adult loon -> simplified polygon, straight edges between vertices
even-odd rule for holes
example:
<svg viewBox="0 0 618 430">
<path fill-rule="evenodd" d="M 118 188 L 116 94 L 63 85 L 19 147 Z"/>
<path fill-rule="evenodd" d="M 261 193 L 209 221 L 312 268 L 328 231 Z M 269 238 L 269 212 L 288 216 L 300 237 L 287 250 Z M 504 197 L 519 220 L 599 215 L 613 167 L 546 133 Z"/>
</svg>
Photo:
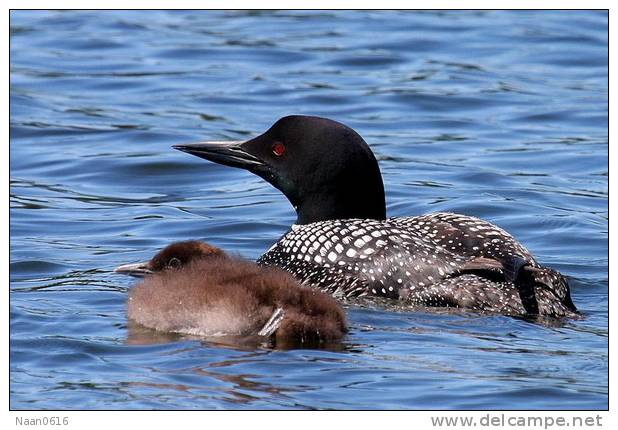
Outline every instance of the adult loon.
<svg viewBox="0 0 618 430">
<path fill-rule="evenodd" d="M 145 277 L 143 281 L 131 289 L 128 301 L 128 317 L 142 325 L 156 330 L 205 336 L 259 336 L 274 340 L 277 346 L 308 345 L 340 341 L 347 331 L 345 312 L 334 298 L 315 289 L 301 286 L 289 273 L 274 267 L 261 267 L 256 264 L 229 255 L 220 249 L 203 242 L 195 241 L 173 243 L 160 251 L 149 262 L 124 265 L 117 268 L 116 272 Z"/>
<path fill-rule="evenodd" d="M 280 190 L 295 208 L 298 218 L 291 230 L 257 260 L 259 264 L 284 268 L 304 283 L 314 285 L 336 296 L 374 295 L 404 300 L 415 305 L 456 307 L 521 316 L 540 315 L 558 317 L 572 315 L 576 312 L 565 277 L 556 271 L 540 265 L 527 249 L 501 228 L 475 217 L 450 213 L 436 213 L 420 216 L 387 218 L 383 183 L 377 160 L 362 137 L 346 125 L 324 118 L 294 115 L 282 118 L 263 134 L 245 142 L 207 142 L 179 145 L 174 148 L 217 163 L 245 169 L 261 177 Z"/>
</svg>

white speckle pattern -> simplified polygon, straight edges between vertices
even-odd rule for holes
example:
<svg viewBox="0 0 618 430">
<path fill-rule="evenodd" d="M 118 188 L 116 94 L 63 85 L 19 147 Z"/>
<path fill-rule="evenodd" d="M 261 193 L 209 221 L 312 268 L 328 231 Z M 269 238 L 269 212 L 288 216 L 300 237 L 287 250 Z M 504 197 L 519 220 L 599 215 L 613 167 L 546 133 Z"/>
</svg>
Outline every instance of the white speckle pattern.
<svg viewBox="0 0 618 430">
<path fill-rule="evenodd" d="M 417 305 L 457 307 L 516 315 L 538 314 L 552 316 L 570 315 L 575 309 L 571 302 L 567 281 L 558 272 L 539 266 L 529 251 L 502 229 L 478 218 L 450 213 L 436 213 L 417 217 L 393 218 L 385 220 L 356 219 L 324 221 L 303 225 L 297 225 L 257 261 L 263 265 L 274 265 L 284 268 L 305 283 L 342 297 L 357 296 L 369 294 L 403 300 Z"/>
</svg>

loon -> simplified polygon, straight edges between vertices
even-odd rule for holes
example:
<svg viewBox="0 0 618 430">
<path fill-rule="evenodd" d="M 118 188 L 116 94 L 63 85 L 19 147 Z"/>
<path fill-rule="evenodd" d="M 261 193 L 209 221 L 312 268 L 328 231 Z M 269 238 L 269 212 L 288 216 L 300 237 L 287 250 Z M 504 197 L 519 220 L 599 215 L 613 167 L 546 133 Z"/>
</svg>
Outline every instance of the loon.
<svg viewBox="0 0 618 430">
<path fill-rule="evenodd" d="M 221 164 L 245 169 L 263 178 L 283 193 L 297 211 L 297 221 L 285 235 L 257 260 L 258 265 L 283 267 L 304 284 L 314 286 L 337 297 L 376 296 L 402 300 L 412 305 L 431 307 L 451 307 L 516 316 L 544 316 L 555 317 L 574 316 L 577 311 L 571 299 L 568 281 L 558 272 L 539 264 L 528 250 L 503 229 L 476 217 L 451 213 L 435 213 L 419 216 L 387 218 L 383 182 L 376 158 L 363 138 L 348 126 L 326 118 L 293 115 L 281 118 L 266 132 L 245 142 L 213 141 L 173 146 L 178 150 Z"/>
<path fill-rule="evenodd" d="M 142 325 L 160 331 L 205 336 L 256 336 L 274 340 L 276 345 L 315 345 L 326 342 L 331 343 L 341 340 L 347 331 L 346 316 L 339 303 L 332 297 L 315 289 L 302 286 L 289 273 L 277 268 L 264 267 L 229 255 L 220 249 L 201 241 L 186 241 L 171 244 L 159 252 L 149 262 L 124 265 L 114 269 L 119 273 L 145 277 L 143 281 L 131 289 L 128 301 L 128 318 Z"/>
</svg>

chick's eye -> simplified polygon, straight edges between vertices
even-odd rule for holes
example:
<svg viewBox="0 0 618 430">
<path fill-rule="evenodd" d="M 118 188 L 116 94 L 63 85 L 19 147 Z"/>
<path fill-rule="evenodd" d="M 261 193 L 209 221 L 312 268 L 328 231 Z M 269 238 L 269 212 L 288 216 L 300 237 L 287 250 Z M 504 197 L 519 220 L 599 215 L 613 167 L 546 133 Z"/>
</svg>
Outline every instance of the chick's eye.
<svg viewBox="0 0 618 430">
<path fill-rule="evenodd" d="M 286 149 L 285 145 L 282 143 L 278 142 L 272 145 L 272 152 L 277 156 L 281 156 L 285 153 Z"/>
<path fill-rule="evenodd" d="M 181 261 L 177 258 L 174 257 L 169 260 L 168 265 L 169 268 L 179 268 L 181 265 Z"/>
</svg>

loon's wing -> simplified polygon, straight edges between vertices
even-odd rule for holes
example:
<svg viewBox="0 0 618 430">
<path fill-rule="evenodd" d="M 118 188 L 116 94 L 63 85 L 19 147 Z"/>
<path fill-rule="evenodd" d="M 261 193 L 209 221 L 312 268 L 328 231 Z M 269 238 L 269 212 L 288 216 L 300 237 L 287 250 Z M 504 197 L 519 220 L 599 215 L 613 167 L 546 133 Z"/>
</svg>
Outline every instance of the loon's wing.
<svg viewBox="0 0 618 430">
<path fill-rule="evenodd" d="M 502 277 L 505 282 L 516 282 L 520 277 L 521 272 L 525 265 L 529 262 L 522 257 L 515 255 L 514 256 L 504 257 L 500 260 L 486 257 L 474 257 L 467 261 L 460 267 L 459 272 L 464 273 L 486 272 L 489 276 L 494 275 Z"/>
<path fill-rule="evenodd" d="M 518 289 L 511 283 L 495 280 L 491 280 L 485 277 L 470 273 L 441 280 L 430 286 L 420 289 L 403 290 L 402 299 L 407 302 L 416 305 L 447 307 L 456 308 L 465 308 L 485 312 L 493 312 L 517 316 L 526 314 L 526 310 L 522 303 Z"/>
<path fill-rule="evenodd" d="M 447 224 L 435 219 L 433 224 L 408 218 L 400 218 L 385 221 L 371 220 L 338 220 L 295 226 L 264 254 L 258 260 L 258 264 L 279 266 L 291 273 L 303 283 L 313 285 L 332 294 L 351 296 L 368 294 L 392 298 L 400 298 L 400 290 L 421 290 L 447 278 L 466 272 L 486 273 L 493 270 L 503 277 L 505 272 L 509 281 L 525 260 L 518 266 L 491 258 L 482 258 L 459 254 L 436 242 L 436 233 L 455 230 Z"/>
<path fill-rule="evenodd" d="M 411 233 L 420 234 L 449 251 L 461 256 L 470 257 L 484 256 L 500 260 L 505 256 L 519 256 L 535 266 L 536 262 L 530 252 L 507 232 L 493 224 L 475 217 L 451 213 L 435 213 L 416 217 L 397 217 L 388 220 Z"/>
</svg>

